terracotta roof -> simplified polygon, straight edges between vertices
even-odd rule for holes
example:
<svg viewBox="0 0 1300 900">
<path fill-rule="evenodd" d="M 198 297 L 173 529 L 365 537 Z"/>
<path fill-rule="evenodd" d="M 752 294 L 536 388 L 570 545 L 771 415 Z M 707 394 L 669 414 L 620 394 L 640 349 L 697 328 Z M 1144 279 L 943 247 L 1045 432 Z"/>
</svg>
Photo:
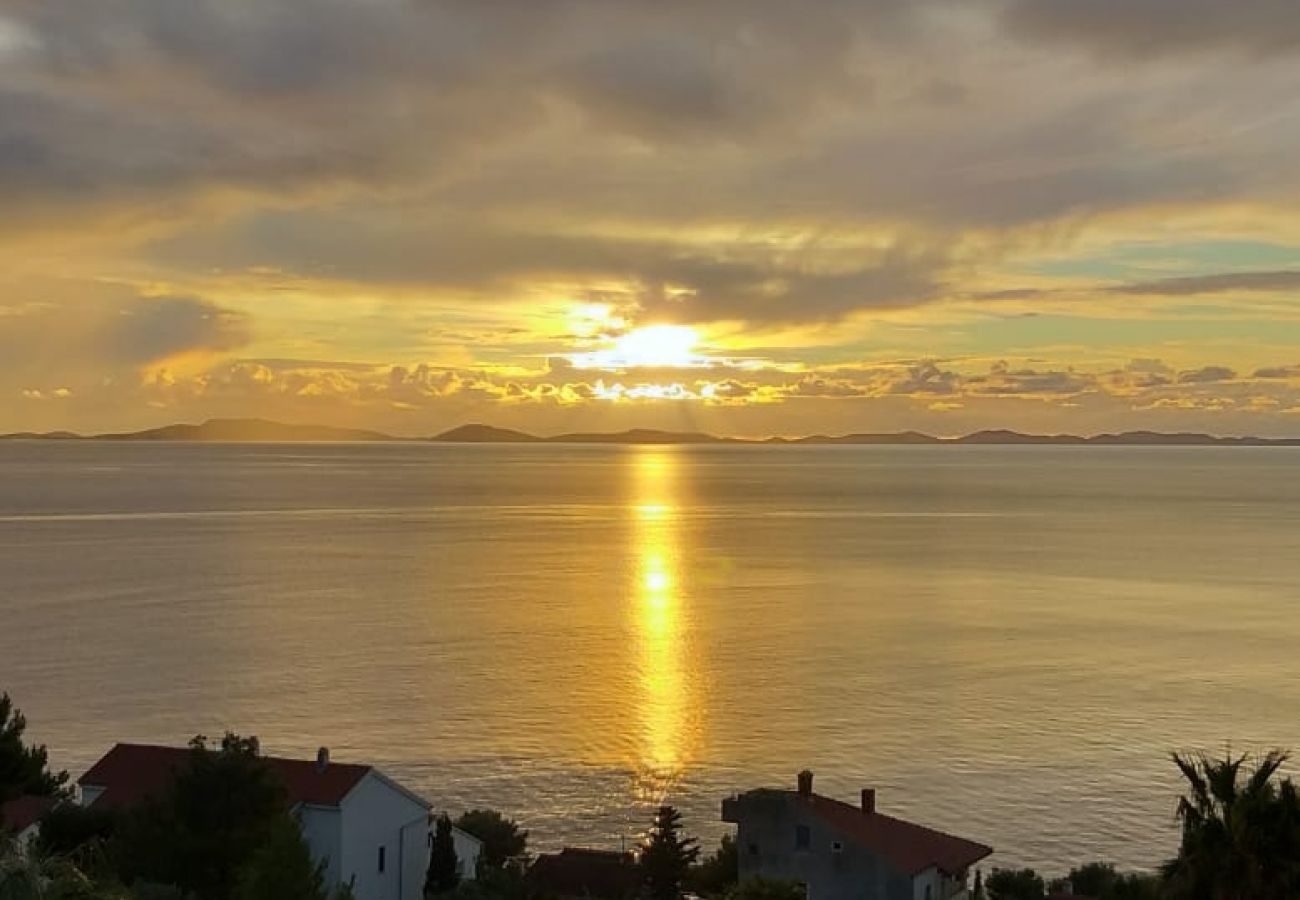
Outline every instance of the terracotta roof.
<svg viewBox="0 0 1300 900">
<path fill-rule="evenodd" d="M 933 866 L 950 875 L 959 874 L 994 851 L 990 847 L 876 812 L 865 813 L 860 807 L 815 794 L 805 797 L 793 792 L 788 792 L 825 821 L 844 832 L 859 844 L 882 856 L 901 871 L 913 876 Z"/>
<path fill-rule="evenodd" d="M 92 804 L 98 808 L 116 808 L 133 805 L 148 797 L 158 795 L 168 787 L 177 771 L 189 764 L 191 750 L 184 748 L 129 744 L 117 744 L 77 781 L 83 787 L 97 787 L 105 790 Z M 372 770 L 369 766 L 332 762 L 323 771 L 319 771 L 316 762 L 269 757 L 260 757 L 281 777 L 292 805 L 337 806 L 359 781 Z"/>
<path fill-rule="evenodd" d="M 0 828 L 19 833 L 40 820 L 58 801 L 51 797 L 25 795 L 0 804 Z"/>
<path fill-rule="evenodd" d="M 532 894 L 547 896 L 606 898 L 613 900 L 630 896 L 638 890 L 640 880 L 638 869 L 631 854 L 613 851 L 577 848 L 564 848 L 559 853 L 539 855 L 527 871 L 527 882 Z"/>
</svg>

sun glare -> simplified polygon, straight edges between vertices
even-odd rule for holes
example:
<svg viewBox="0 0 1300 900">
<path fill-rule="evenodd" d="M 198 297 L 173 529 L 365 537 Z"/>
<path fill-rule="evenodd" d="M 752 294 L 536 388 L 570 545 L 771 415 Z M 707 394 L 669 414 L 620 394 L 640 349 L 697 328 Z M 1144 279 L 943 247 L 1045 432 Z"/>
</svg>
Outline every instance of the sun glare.
<svg viewBox="0 0 1300 900">
<path fill-rule="evenodd" d="M 581 368 L 603 368 L 608 369 L 666 367 L 690 367 L 702 364 L 702 357 L 695 352 L 701 338 L 696 329 L 681 325 L 661 324 L 637 328 L 617 338 L 611 348 L 571 356 L 573 363 Z"/>
<path fill-rule="evenodd" d="M 621 337 L 615 345 L 615 353 L 625 360 L 627 365 L 638 366 L 690 366 L 694 359 L 693 351 L 700 338 L 694 328 L 676 325 L 656 325 L 636 329 Z"/>
</svg>

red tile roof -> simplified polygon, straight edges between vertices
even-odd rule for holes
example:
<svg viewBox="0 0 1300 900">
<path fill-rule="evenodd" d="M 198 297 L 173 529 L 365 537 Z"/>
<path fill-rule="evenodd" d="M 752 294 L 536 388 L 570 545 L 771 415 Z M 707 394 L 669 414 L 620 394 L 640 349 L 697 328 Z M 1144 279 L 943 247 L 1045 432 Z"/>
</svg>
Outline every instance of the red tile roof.
<svg viewBox="0 0 1300 900">
<path fill-rule="evenodd" d="M 58 801 L 51 797 L 25 795 L 0 804 L 0 829 L 19 833 L 40 820 Z"/>
<path fill-rule="evenodd" d="M 528 869 L 526 880 L 531 893 L 550 896 L 616 899 L 633 896 L 640 885 L 640 873 L 631 854 L 613 851 L 565 847 L 559 853 L 539 855 Z"/>
<path fill-rule="evenodd" d="M 105 789 L 93 804 L 98 808 L 118 808 L 133 805 L 148 797 L 158 795 L 169 786 L 177 771 L 189 764 L 191 750 L 184 748 L 129 744 L 117 744 L 87 772 L 78 779 L 78 785 Z M 372 770 L 369 766 L 332 762 L 321 772 L 316 762 L 268 757 L 261 757 L 282 778 L 290 803 L 336 807 L 361 779 Z"/>
<path fill-rule="evenodd" d="M 825 821 L 845 833 L 860 845 L 885 858 L 896 868 L 910 875 L 915 875 L 933 866 L 950 875 L 958 875 L 993 852 L 990 847 L 876 812 L 866 813 L 860 807 L 815 794 L 806 797 L 794 794 L 797 799 Z"/>
</svg>

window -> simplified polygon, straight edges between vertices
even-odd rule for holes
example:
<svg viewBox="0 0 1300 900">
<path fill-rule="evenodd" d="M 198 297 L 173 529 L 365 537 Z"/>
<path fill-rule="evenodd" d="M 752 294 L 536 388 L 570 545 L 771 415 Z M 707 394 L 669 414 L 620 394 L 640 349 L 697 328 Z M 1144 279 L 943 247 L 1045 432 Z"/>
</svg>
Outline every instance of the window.
<svg viewBox="0 0 1300 900">
<path fill-rule="evenodd" d="M 748 851 L 751 856 L 759 856 L 759 848 L 758 844 L 754 842 L 750 842 L 748 845 Z"/>
<path fill-rule="evenodd" d="M 382 874 L 385 870 L 386 856 L 386 847 L 381 845 L 378 849 L 378 872 Z"/>
<path fill-rule="evenodd" d="M 843 853 L 843 843 L 840 841 L 833 841 L 831 844 L 831 853 Z"/>
<path fill-rule="evenodd" d="M 807 825 L 797 825 L 795 833 L 795 845 L 796 849 L 805 850 L 809 849 L 811 840 L 810 829 Z"/>
</svg>

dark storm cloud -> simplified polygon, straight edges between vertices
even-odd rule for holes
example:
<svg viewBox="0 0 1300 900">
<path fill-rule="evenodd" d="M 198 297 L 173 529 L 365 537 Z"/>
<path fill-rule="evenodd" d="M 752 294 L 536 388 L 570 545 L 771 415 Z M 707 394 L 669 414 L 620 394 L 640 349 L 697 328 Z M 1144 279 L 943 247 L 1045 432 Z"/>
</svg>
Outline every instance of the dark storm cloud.
<svg viewBox="0 0 1300 900">
<path fill-rule="evenodd" d="M 1004 23 L 1013 33 L 1035 40 L 1060 40 L 1078 43 L 1108 55 L 1142 59 L 1160 55 L 1201 50 L 1233 50 L 1254 56 L 1290 53 L 1300 49 L 1300 20 L 1294 0 L 1103 0 L 1012 0 L 1004 11 Z"/>
</svg>

